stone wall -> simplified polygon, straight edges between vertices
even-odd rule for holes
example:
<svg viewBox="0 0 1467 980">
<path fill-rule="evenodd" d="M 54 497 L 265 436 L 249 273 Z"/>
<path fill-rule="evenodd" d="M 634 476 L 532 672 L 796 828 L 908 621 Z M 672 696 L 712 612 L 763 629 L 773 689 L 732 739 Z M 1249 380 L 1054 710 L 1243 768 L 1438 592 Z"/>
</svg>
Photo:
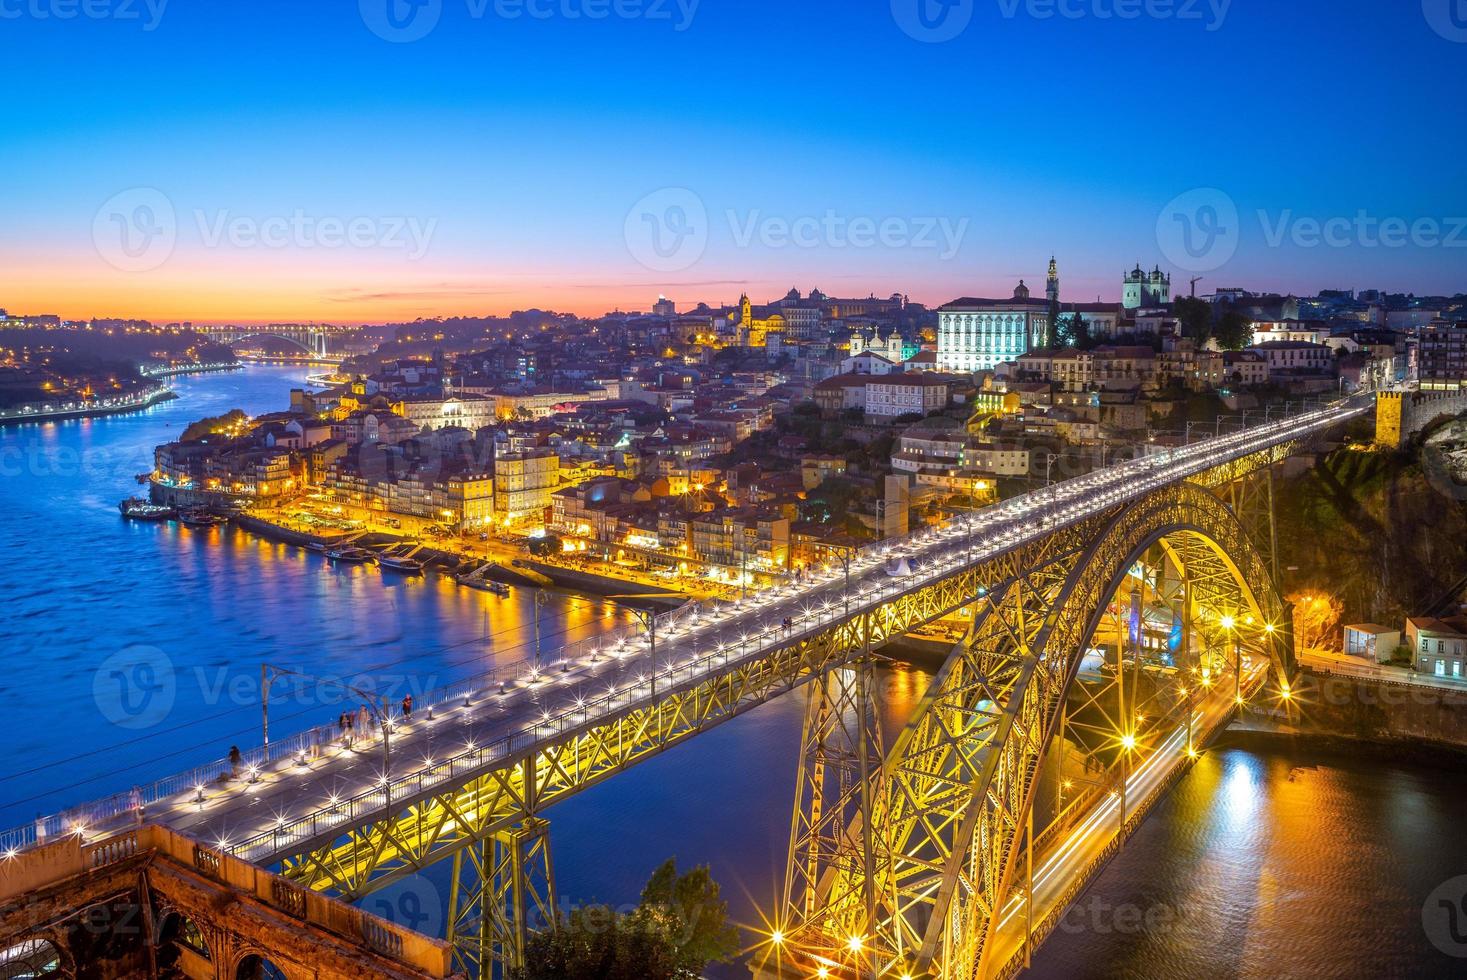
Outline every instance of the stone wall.
<svg viewBox="0 0 1467 980">
<path fill-rule="evenodd" d="M 1467 690 L 1457 691 L 1421 684 L 1404 684 L 1386 680 L 1322 673 L 1307 668 L 1297 677 L 1289 704 L 1250 706 L 1241 720 L 1241 727 L 1258 730 L 1338 737 L 1380 742 L 1429 743 L 1467 750 Z"/>
</svg>

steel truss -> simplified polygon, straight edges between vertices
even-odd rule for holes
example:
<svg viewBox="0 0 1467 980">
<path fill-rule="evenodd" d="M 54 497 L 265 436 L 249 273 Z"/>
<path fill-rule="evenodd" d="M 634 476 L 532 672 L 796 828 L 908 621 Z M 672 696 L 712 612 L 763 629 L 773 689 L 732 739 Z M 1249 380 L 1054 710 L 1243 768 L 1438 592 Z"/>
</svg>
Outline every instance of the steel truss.
<svg viewBox="0 0 1467 980">
<path fill-rule="evenodd" d="M 547 821 L 529 819 L 521 825 L 498 832 L 455 853 L 446 938 L 453 946 L 457 966 L 471 976 L 487 979 L 505 977 L 509 969 L 523 965 L 529 932 L 555 925 L 557 907 Z"/>
<path fill-rule="evenodd" d="M 874 915 L 877 900 L 872 888 L 878 879 L 877 866 L 889 860 L 885 847 L 861 828 L 870 825 L 876 770 L 885 758 L 873 697 L 876 667 L 869 656 L 809 686 L 788 861 L 790 872 L 784 883 L 784 921 L 810 921 L 818 914 L 814 904 L 822 882 L 830 875 L 845 875 L 867 884 L 863 890 L 843 897 L 843 902 L 818 910 L 827 920 L 839 922 L 848 930 L 857 930 Z"/>
<path fill-rule="evenodd" d="M 1081 659 L 1110 599 L 1136 562 L 1158 543 L 1185 579 L 1194 616 L 1249 635 L 1270 652 L 1276 672 L 1287 676 L 1278 641 L 1287 633 L 1282 606 L 1264 560 L 1239 521 L 1220 499 L 1199 485 L 1180 483 L 1124 508 L 1062 530 L 987 564 L 971 597 L 980 607 L 969 638 L 947 661 L 877 775 L 871 823 L 882 856 L 874 884 L 842 862 L 821 878 L 813 901 L 796 894 L 788 904 L 790 912 L 815 909 L 815 919 L 799 916 L 783 930 L 795 957 L 833 965 L 847 975 L 980 978 L 995 967 L 984 958 L 1013 882 L 1042 764 L 1057 734 Z M 866 894 L 876 895 L 876 913 L 852 926 L 849 909 L 862 907 Z M 791 879 L 809 888 L 811 875 L 790 867 Z"/>
<path fill-rule="evenodd" d="M 283 874 L 312 888 L 354 900 L 449 857 L 465 848 L 538 817 L 549 806 L 772 699 L 851 664 L 888 641 L 942 617 L 968 603 L 979 587 L 981 569 L 968 567 L 901 597 L 852 608 L 849 616 L 819 633 L 753 659 L 740 660 L 736 648 L 721 654 L 724 670 L 658 691 L 656 699 L 632 695 L 619 713 L 561 731 L 551 728 L 516 739 L 516 750 L 476 770 L 428 767 L 392 785 L 392 810 L 347 830 L 267 856 L 262 863 L 280 862 Z M 600 693 L 588 685 L 585 694 Z"/>
<path fill-rule="evenodd" d="M 744 660 L 735 648 L 718 654 L 723 669 L 657 691 L 656 698 L 631 693 L 618 713 L 516 737 L 511 751 L 474 769 L 448 762 L 393 781 L 391 811 L 270 856 L 294 880 L 352 901 L 447 858 L 456 858 L 462 888 L 454 903 L 455 940 L 491 963 L 509 961 L 522 946 L 525 915 L 540 900 L 524 886 L 473 887 L 503 879 L 494 846 L 515 849 L 510 836 L 536 826 L 545 808 L 763 703 L 840 670 L 812 706 L 804 758 L 823 760 L 825 777 L 806 776 L 800 799 L 820 804 L 795 815 L 788 912 L 815 946 L 850 949 L 857 939 L 861 958 L 923 965 L 951 976 L 973 977 L 991 932 L 994 910 L 1009 888 L 1017 837 L 1082 644 L 1094 630 L 1093 619 L 1127 567 L 1156 541 L 1173 547 L 1192 578 L 1199 609 L 1281 624 L 1278 597 L 1267 586 L 1238 595 L 1238 583 L 1269 583 L 1268 571 L 1244 529 L 1217 497 L 1195 484 L 1179 484 L 1130 505 L 1067 527 L 898 597 L 856 607 L 824 631 Z M 845 749 L 832 718 L 867 718 L 862 687 L 869 691 L 870 652 L 888 641 L 970 605 L 976 608 L 970 641 L 948 661 L 883 765 L 872 723 L 857 723 Z M 810 921 L 811 910 L 839 909 L 838 921 Z M 833 822 L 838 813 L 858 829 L 841 831 Z"/>
</svg>

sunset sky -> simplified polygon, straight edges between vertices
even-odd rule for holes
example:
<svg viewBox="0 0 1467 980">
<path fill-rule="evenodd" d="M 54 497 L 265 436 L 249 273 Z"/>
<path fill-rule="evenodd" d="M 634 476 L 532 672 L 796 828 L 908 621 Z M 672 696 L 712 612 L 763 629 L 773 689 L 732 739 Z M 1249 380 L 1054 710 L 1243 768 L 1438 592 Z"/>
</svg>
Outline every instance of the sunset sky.
<svg viewBox="0 0 1467 980">
<path fill-rule="evenodd" d="M 1467 201 L 1467 44 L 1434 29 L 1419 0 L 1202 1 L 1199 19 L 1103 17 L 1115 0 L 1075 0 L 1084 17 L 1037 19 L 1020 0 L 973 0 L 972 21 L 956 39 L 929 44 L 903 31 L 903 1 L 643 0 L 669 16 L 587 18 L 596 0 L 540 0 L 549 18 L 504 18 L 476 0 L 427 0 L 438 22 L 420 40 L 384 39 L 383 0 L 223 3 L 129 4 L 139 19 L 38 17 L 53 0 L 5 5 L 4 220 L 0 228 L 0 307 L 11 312 L 225 322 L 300 320 L 364 323 L 542 307 L 583 314 L 646 308 L 663 292 L 684 307 L 818 288 L 835 295 L 907 293 L 921 303 L 1009 292 L 1019 277 L 1041 284 L 1051 253 L 1060 258 L 1065 300 L 1118 299 L 1121 273 L 1138 262 L 1216 286 L 1311 293 L 1321 288 L 1386 288 L 1428 293 L 1467 288 Z M 1185 270 L 1157 232 L 1170 202 L 1200 187 L 1237 207 L 1237 254 Z M 1367 221 L 1440 222 L 1440 238 L 1384 247 L 1354 229 Z M 664 232 L 706 243 L 669 256 L 646 250 L 643 209 L 678 225 Z M 1300 245 L 1298 219 L 1351 223 L 1336 244 Z M 873 243 L 848 241 L 851 224 L 885 230 Z M 786 225 L 810 232 L 790 242 Z"/>
</svg>

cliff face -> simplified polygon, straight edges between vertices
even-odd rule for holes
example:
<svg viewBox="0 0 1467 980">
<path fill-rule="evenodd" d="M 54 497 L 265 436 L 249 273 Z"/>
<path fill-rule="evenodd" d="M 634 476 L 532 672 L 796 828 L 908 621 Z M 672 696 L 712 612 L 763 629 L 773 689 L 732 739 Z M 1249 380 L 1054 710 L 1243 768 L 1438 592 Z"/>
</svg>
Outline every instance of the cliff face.
<svg viewBox="0 0 1467 980">
<path fill-rule="evenodd" d="M 1407 616 L 1419 615 L 1454 588 L 1460 590 L 1467 571 L 1467 502 L 1457 487 L 1429 474 L 1417 450 L 1404 454 L 1343 449 L 1324 458 L 1304 476 L 1278 483 L 1276 497 L 1280 557 L 1286 591 L 1322 589 L 1343 600 L 1345 622 L 1377 622 L 1393 626 L 1402 625 Z"/>
</svg>

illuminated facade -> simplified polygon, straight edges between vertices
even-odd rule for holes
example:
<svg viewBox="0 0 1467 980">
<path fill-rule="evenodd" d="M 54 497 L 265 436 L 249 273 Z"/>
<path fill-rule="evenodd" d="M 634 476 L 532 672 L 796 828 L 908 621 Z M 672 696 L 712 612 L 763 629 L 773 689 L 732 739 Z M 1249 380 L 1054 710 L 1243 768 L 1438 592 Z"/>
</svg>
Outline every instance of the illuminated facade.
<svg viewBox="0 0 1467 980">
<path fill-rule="evenodd" d="M 1031 299 L 1029 289 L 1021 279 L 1011 300 L 963 298 L 939 309 L 938 361 L 939 369 L 967 373 L 991 369 L 1047 344 L 1051 327 L 1048 301 Z"/>
<path fill-rule="evenodd" d="M 755 317 L 753 305 L 747 293 L 740 298 L 740 320 L 738 325 L 739 345 L 750 348 L 763 348 L 769 346 L 769 336 L 777 334 L 782 336 L 787 332 L 788 324 L 784 315 L 780 313 L 775 313 L 761 319 Z"/>
<path fill-rule="evenodd" d="M 509 527 L 529 523 L 546 523 L 553 509 L 554 495 L 559 485 L 559 457 L 556 453 L 541 451 L 506 453 L 496 456 L 494 509 L 497 522 Z"/>
<path fill-rule="evenodd" d="M 1150 273 L 1145 273 L 1139 265 L 1124 277 L 1123 290 L 1123 306 L 1128 311 L 1169 306 L 1171 302 L 1171 275 L 1162 273 L 1158 266 Z"/>
</svg>

